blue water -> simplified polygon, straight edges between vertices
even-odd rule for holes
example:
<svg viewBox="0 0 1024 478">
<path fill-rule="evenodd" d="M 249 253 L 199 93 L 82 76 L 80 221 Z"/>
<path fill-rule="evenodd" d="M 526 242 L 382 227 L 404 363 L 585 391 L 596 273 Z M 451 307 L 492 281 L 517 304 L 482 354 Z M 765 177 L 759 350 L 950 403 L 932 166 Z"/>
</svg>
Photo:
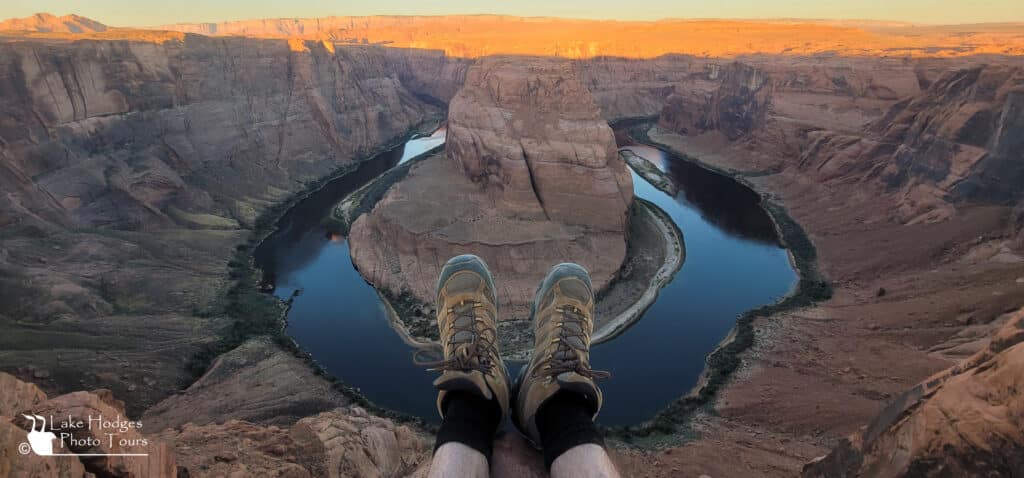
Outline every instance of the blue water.
<svg viewBox="0 0 1024 478">
<path fill-rule="evenodd" d="M 773 302 L 790 291 L 797 281 L 785 250 L 778 246 L 769 218 L 756 202 L 756 195 L 732 180 L 670 158 L 654 148 L 630 147 L 634 152 L 649 159 L 673 177 L 681 188 L 680 196 L 672 198 L 633 173 L 635 195 L 654 203 L 670 215 L 684 235 L 686 254 L 684 264 L 672 281 L 661 290 L 657 299 L 636 324 L 611 341 L 595 346 L 592 352 L 592 366 L 610 371 L 613 377 L 601 384 L 606 400 L 599 421 L 609 425 L 635 424 L 649 418 L 672 401 L 689 392 L 705 366 L 705 358 L 728 333 L 738 315 L 757 306 Z M 708 193 L 742 197 L 724 198 L 717 211 L 697 207 L 702 198 L 688 199 L 685 188 L 693 182 L 722 180 L 728 180 Z M 748 218 L 747 229 L 734 222 L 732 231 L 721 224 L 730 216 Z"/>
<path fill-rule="evenodd" d="M 705 356 L 726 336 L 739 314 L 787 294 L 797 279 L 765 213 L 759 206 L 757 195 L 736 182 L 643 146 L 628 146 L 670 174 L 680 187 L 679 197 L 671 198 L 634 174 L 635 194 L 666 210 L 683 232 L 687 250 L 684 265 L 638 322 L 612 341 L 596 346 L 591 354 L 594 367 L 612 371 L 612 378 L 601 383 L 606 402 L 598 421 L 610 425 L 635 424 L 647 419 L 692 388 L 704 366 Z M 433 375 L 412 364 L 411 350 L 391 328 L 377 294 L 352 267 L 346 240 L 320 223 L 338 199 L 395 165 L 444 142 L 444 132 L 416 139 L 369 162 L 361 169 L 333 183 L 289 212 L 278 225 L 278 231 L 258 249 L 255 257 L 282 300 L 294 296 L 287 332 L 331 373 L 357 388 L 378 405 L 437 421 L 432 384 Z"/>
</svg>

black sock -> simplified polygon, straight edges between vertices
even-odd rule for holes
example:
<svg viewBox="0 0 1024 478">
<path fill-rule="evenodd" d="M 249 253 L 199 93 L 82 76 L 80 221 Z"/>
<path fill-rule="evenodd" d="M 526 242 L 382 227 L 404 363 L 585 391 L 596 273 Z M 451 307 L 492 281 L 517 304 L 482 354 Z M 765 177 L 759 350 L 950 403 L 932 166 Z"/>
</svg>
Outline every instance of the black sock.
<svg viewBox="0 0 1024 478">
<path fill-rule="evenodd" d="M 555 459 L 573 447 L 584 444 L 595 444 L 604 447 L 604 440 L 593 422 L 592 418 L 595 412 L 591 403 L 583 396 L 575 392 L 560 391 L 555 395 L 538 410 L 536 421 L 541 439 L 546 466 L 549 470 Z"/>
<path fill-rule="evenodd" d="M 493 448 L 493 442 L 501 417 L 501 410 L 496 400 L 487 400 L 477 395 L 471 393 L 458 391 L 451 391 L 446 396 L 443 403 L 444 419 L 437 434 L 434 451 L 444 444 L 450 442 L 458 442 L 481 452 L 490 461 Z"/>
</svg>

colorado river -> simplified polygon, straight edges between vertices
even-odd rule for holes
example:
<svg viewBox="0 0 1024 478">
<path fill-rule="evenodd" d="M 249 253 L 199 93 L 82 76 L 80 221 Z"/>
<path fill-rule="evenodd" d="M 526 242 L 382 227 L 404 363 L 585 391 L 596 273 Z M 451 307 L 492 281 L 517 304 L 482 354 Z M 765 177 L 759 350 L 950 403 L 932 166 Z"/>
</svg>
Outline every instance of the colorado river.
<svg viewBox="0 0 1024 478">
<path fill-rule="evenodd" d="M 668 196 L 634 173 L 634 193 L 664 209 L 684 234 L 686 256 L 683 266 L 639 321 L 612 340 L 595 346 L 591 354 L 594 367 L 612 372 L 612 378 L 601 382 L 606 402 L 598 421 L 607 425 L 636 425 L 693 388 L 704 366 L 704 358 L 726 336 L 740 313 L 773 301 L 790 291 L 798 279 L 785 250 L 780 247 L 771 221 L 754 192 L 735 181 L 646 146 L 625 146 L 656 165 L 676 182 L 680 192 L 676 197 Z M 443 129 L 429 137 L 413 139 L 364 163 L 355 171 L 332 182 L 288 212 L 277 225 L 278 229 L 256 250 L 256 260 L 280 298 L 287 299 L 298 291 L 289 314 L 288 333 L 330 373 L 362 391 L 367 398 L 380 406 L 438 421 L 431 382 L 435 375 L 412 364 L 411 349 L 390 326 L 379 297 L 352 266 L 346 239 L 321 224 L 337 201 L 390 168 L 444 143 Z"/>
</svg>

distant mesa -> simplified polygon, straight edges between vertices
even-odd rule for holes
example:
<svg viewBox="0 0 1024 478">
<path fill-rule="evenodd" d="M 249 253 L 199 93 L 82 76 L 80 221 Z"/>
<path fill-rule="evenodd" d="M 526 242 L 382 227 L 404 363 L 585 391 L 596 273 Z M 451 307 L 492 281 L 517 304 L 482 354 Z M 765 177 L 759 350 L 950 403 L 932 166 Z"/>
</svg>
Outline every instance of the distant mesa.
<svg viewBox="0 0 1024 478">
<path fill-rule="evenodd" d="M 106 25 L 88 18 L 76 15 L 57 16 L 47 13 L 38 13 L 28 17 L 11 19 L 0 22 L 0 31 L 22 31 L 44 33 L 89 33 L 104 32 L 109 29 Z"/>
</svg>

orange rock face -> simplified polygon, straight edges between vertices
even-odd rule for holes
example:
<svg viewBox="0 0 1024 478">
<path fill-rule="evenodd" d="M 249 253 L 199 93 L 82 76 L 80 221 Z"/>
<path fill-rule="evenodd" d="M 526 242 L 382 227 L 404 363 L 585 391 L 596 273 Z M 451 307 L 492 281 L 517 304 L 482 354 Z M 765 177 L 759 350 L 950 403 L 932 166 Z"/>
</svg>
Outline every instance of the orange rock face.
<svg viewBox="0 0 1024 478">
<path fill-rule="evenodd" d="M 160 30 L 214 36 L 242 36 L 264 38 L 296 38 L 355 44 L 385 44 L 392 47 L 439 50 L 451 56 L 470 58 L 505 54 L 534 55 L 580 59 L 607 56 L 650 59 L 669 54 L 683 54 L 704 57 L 733 58 L 754 53 L 796 57 L 819 54 L 858 57 L 962 57 L 974 55 L 1024 55 L 1023 27 L 1019 24 L 944 25 L 934 26 L 862 21 L 764 20 L 757 21 L 717 20 L 612 21 L 533 17 L 529 18 L 492 15 L 411 16 L 388 16 L 260 19 L 217 23 L 187 23 L 158 26 L 146 29 L 110 28 L 98 22 L 77 16 L 57 17 L 45 13 L 34 16 L 0 23 L 0 31 L 9 30 L 49 37 L 88 36 L 96 38 L 165 41 L 168 37 L 159 34 Z"/>
<path fill-rule="evenodd" d="M 384 43 L 396 47 L 439 49 L 452 56 L 475 57 L 503 54 L 541 55 L 568 58 L 591 58 L 601 56 L 652 58 L 671 53 L 701 56 L 728 57 L 756 53 L 799 55 L 822 53 L 858 56 L 961 56 L 977 54 L 1021 54 L 1024 50 L 1024 40 L 1019 35 L 1021 28 L 1015 25 L 934 27 L 862 22 L 692 20 L 634 21 L 628 22 L 482 15 L 478 16 L 394 17 L 334 17 L 310 19 L 270 19 L 216 23 L 167 25 L 158 28 L 206 35 L 311 38 L 360 43 Z"/>
</svg>

